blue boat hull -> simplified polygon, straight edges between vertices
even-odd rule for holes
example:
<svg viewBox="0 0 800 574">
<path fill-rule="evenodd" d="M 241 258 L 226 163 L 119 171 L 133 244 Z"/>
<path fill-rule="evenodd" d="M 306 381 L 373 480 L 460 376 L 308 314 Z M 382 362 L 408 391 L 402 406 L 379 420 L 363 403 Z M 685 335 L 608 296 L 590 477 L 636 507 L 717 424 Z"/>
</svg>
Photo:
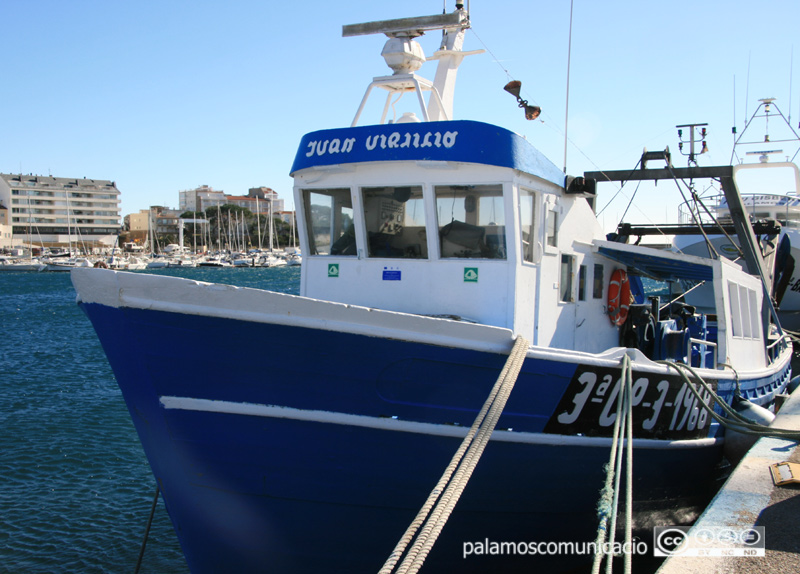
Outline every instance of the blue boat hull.
<svg viewBox="0 0 800 574">
<path fill-rule="evenodd" d="M 109 358 L 192 572 L 377 572 L 435 484 L 489 392 L 507 357 L 500 354 L 303 327 L 83 303 Z M 594 539 L 597 522 L 595 510 L 609 452 L 608 439 L 547 434 L 574 383 L 578 364 L 528 358 L 498 426 L 484 456 L 426 565 L 426 570 L 484 571 L 488 568 L 570 568 L 591 562 L 591 556 L 462 556 L 467 544 L 488 541 L 524 543 L 550 541 L 587 542 Z M 722 443 L 708 438 L 666 447 L 647 441 L 634 450 L 635 516 L 639 528 L 690 521 L 708 498 Z M 787 370 L 764 382 L 772 389 L 789 374 Z"/>
</svg>

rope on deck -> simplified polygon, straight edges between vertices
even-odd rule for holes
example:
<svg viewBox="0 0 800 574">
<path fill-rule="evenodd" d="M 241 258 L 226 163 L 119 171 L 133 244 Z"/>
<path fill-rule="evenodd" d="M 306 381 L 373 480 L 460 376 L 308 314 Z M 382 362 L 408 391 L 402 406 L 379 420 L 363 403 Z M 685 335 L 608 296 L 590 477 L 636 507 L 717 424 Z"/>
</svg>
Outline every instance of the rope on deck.
<svg viewBox="0 0 800 574">
<path fill-rule="evenodd" d="M 464 490 L 488 442 L 517 379 L 530 344 L 523 336 L 518 336 L 506 363 L 481 410 L 439 481 L 381 569 L 378 574 L 390 574 L 396 570 L 397 574 L 415 574 L 420 569 Z M 398 563 L 405 553 L 402 563 Z M 408 549 L 413 539 L 413 545 Z"/>
</svg>

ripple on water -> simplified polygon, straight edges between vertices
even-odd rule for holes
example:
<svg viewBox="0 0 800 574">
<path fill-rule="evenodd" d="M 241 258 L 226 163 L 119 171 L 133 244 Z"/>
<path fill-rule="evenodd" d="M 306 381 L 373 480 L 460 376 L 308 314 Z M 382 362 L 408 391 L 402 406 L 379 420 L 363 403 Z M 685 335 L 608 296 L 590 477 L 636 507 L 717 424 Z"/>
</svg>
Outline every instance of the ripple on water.
<svg viewBox="0 0 800 574">
<path fill-rule="evenodd" d="M 89 321 L 78 308 L 68 274 L 30 274 L 0 273 L 0 292 L 4 298 L 0 318 L 0 462 L 2 493 L 0 540 L 0 570 L 12 572 L 126 572 L 134 569 L 155 485 L 112 372 Z M 299 269 L 197 269 L 162 270 L 163 274 L 298 294 Z M 160 501 L 150 535 L 142 572 L 186 573 L 187 569 L 164 506 Z"/>
</svg>

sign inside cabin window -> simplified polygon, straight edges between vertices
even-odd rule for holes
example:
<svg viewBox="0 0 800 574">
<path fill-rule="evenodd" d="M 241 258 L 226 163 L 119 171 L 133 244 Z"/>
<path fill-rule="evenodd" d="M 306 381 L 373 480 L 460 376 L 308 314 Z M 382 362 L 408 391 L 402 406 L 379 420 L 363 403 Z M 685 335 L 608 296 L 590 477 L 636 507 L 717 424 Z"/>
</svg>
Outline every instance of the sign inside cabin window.
<svg viewBox="0 0 800 574">
<path fill-rule="evenodd" d="M 385 258 L 404 258 L 423 259 L 428 257 L 427 238 L 425 227 L 425 213 L 422 186 L 380 186 L 360 189 L 367 235 L 367 249 L 368 257 Z"/>
</svg>

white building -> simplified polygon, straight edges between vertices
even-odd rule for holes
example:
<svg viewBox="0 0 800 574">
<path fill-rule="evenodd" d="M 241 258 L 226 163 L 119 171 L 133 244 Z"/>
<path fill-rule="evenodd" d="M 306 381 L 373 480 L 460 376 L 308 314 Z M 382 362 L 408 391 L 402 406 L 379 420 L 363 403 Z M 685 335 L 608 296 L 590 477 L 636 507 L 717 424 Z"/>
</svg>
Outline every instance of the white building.
<svg viewBox="0 0 800 574">
<path fill-rule="evenodd" d="M 113 245 L 121 226 L 119 191 L 113 181 L 0 173 L 0 204 L 9 210 L 9 224 L 12 229 L 14 243 L 29 242 L 46 246 L 66 246 L 71 245 L 93 247 Z"/>
<path fill-rule="evenodd" d="M 206 184 L 195 189 L 182 191 L 179 192 L 179 209 L 181 212 L 190 211 L 205 211 L 208 207 L 227 204 L 225 192 L 215 190 Z"/>
<path fill-rule="evenodd" d="M 6 206 L 0 203 L 0 249 L 5 249 L 13 247 L 13 243 L 12 228 L 9 224 L 9 211 Z"/>
<path fill-rule="evenodd" d="M 215 190 L 206 184 L 192 190 L 179 191 L 179 209 L 183 212 L 187 211 L 204 212 L 207 208 L 230 204 L 248 208 L 253 213 L 268 214 L 272 204 L 272 213 L 275 214 L 284 211 L 284 200 L 279 198 L 277 192 L 270 188 L 265 187 L 249 188 L 247 196 L 238 196 L 228 195 L 221 191 Z"/>
</svg>

